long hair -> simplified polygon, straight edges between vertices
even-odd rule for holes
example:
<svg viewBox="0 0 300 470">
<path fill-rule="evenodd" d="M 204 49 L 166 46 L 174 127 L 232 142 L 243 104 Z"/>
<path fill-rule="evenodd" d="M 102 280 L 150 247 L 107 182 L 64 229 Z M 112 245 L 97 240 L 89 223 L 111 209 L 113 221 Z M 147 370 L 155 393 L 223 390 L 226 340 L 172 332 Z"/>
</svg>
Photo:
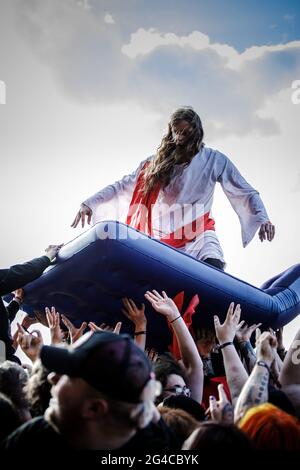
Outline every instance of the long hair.
<svg viewBox="0 0 300 470">
<path fill-rule="evenodd" d="M 159 182 L 163 188 L 169 184 L 171 177 L 172 170 L 176 164 L 183 164 L 183 168 L 189 165 L 192 159 L 199 151 L 203 144 L 203 140 L 204 132 L 200 118 L 196 112 L 190 107 L 183 107 L 178 109 L 172 114 L 168 125 L 168 129 L 166 134 L 163 138 L 155 156 L 145 171 L 144 176 L 144 194 L 149 194 Z M 191 134 L 183 148 L 179 151 L 173 139 L 172 132 L 172 126 L 184 120 L 189 122 L 192 128 Z"/>
</svg>

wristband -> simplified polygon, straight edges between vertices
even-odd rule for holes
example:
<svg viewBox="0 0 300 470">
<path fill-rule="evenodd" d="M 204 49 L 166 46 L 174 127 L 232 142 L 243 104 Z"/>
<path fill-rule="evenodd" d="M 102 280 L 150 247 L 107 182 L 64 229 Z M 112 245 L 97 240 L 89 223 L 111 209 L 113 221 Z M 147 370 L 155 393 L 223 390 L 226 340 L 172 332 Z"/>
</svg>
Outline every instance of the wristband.
<svg viewBox="0 0 300 470">
<path fill-rule="evenodd" d="M 258 360 L 257 362 L 256 360 L 256 365 L 262 366 L 266 368 L 268 371 L 270 375 L 271 373 L 270 368 L 266 362 L 262 360 Z"/>
<path fill-rule="evenodd" d="M 139 332 L 135 332 L 134 335 L 134 336 L 145 335 L 146 335 L 146 331 L 137 331 Z"/>
<path fill-rule="evenodd" d="M 177 319 L 181 318 L 181 315 L 178 316 L 170 322 L 168 323 L 170 324 L 174 323 Z"/>
<path fill-rule="evenodd" d="M 224 343 L 220 345 L 219 344 L 219 349 L 221 350 L 226 347 L 230 345 L 233 345 L 233 342 L 226 342 Z"/>
</svg>

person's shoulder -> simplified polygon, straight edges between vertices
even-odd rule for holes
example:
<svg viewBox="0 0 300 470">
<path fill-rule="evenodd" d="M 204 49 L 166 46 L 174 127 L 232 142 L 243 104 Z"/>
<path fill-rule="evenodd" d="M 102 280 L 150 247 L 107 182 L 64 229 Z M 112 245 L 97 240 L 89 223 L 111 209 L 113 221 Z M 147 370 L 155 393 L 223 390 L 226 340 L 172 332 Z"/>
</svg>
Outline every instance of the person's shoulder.
<svg viewBox="0 0 300 470">
<path fill-rule="evenodd" d="M 222 152 L 216 149 L 210 147 L 204 146 L 199 154 L 199 156 L 203 158 L 203 157 L 209 161 L 212 162 L 217 165 L 223 166 L 230 160 L 227 155 L 226 155 Z"/>
<path fill-rule="evenodd" d="M 1 447 L 2 450 L 12 450 L 29 446 L 28 449 L 33 445 L 45 447 L 45 445 L 49 446 L 50 444 L 51 437 L 55 437 L 56 433 L 43 416 L 33 418 L 33 419 L 25 423 L 18 428 L 12 433 L 2 442 Z"/>
</svg>

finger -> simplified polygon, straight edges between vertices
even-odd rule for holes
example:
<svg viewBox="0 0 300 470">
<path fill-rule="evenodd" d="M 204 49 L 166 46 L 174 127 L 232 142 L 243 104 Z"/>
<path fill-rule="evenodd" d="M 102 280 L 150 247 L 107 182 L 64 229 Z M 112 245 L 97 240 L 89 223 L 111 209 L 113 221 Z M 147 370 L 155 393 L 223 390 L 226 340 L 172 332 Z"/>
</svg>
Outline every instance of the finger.
<svg viewBox="0 0 300 470">
<path fill-rule="evenodd" d="M 25 334 L 26 334 L 26 332 L 22 325 L 19 324 L 21 323 L 17 323 L 17 326 L 20 333 Z"/>
<path fill-rule="evenodd" d="M 164 298 L 160 295 L 162 294 L 160 294 L 155 290 L 151 291 L 153 292 L 155 296 L 159 299 L 163 299 Z"/>
<path fill-rule="evenodd" d="M 121 311 L 130 321 L 131 319 L 130 315 L 129 315 L 127 310 L 123 309 L 121 309 Z"/>
<path fill-rule="evenodd" d="M 241 311 L 240 303 L 239 305 L 238 303 L 234 311 L 233 317 L 232 317 L 234 321 L 238 324 L 240 319 Z"/>
<path fill-rule="evenodd" d="M 137 306 L 134 301 L 130 298 L 128 300 L 130 305 L 133 310 L 137 310 Z"/>
<path fill-rule="evenodd" d="M 119 334 L 121 329 L 122 323 L 123 322 L 118 322 L 115 327 L 113 332 L 116 334 Z"/>
<path fill-rule="evenodd" d="M 88 224 L 90 225 L 91 223 L 92 216 L 92 212 L 91 210 L 88 214 L 87 219 Z"/>
<path fill-rule="evenodd" d="M 79 211 L 76 215 L 74 220 L 72 224 L 71 223 L 71 227 L 76 228 L 80 219 L 80 213 Z"/>
<path fill-rule="evenodd" d="M 40 331 L 38 330 L 32 330 L 31 332 L 31 336 L 32 335 L 36 334 L 37 338 L 40 338 L 38 339 L 42 340 L 42 335 Z"/>
<path fill-rule="evenodd" d="M 214 322 L 215 328 L 221 327 L 220 326 L 220 322 L 219 317 L 215 315 L 214 318 Z"/>
<path fill-rule="evenodd" d="M 62 321 L 68 329 L 72 328 L 74 326 L 69 319 L 62 314 L 61 317 Z"/>
<path fill-rule="evenodd" d="M 272 241 L 275 235 L 275 227 L 276 226 L 272 225 L 272 229 L 271 240 Z"/>
<path fill-rule="evenodd" d="M 256 342 L 258 341 L 261 335 L 261 332 L 260 328 L 257 328 L 255 331 L 256 335 L 255 333 L 255 338 Z"/>
<path fill-rule="evenodd" d="M 164 299 L 168 299 L 169 298 L 165 291 L 162 291 L 162 295 Z"/>
<path fill-rule="evenodd" d="M 146 304 L 142 303 L 141 308 L 141 309 L 144 314 L 145 310 L 145 305 Z"/>
<path fill-rule="evenodd" d="M 84 321 L 81 325 L 78 331 L 80 332 L 78 333 L 83 333 L 84 331 L 87 327 L 87 322 Z"/>
<path fill-rule="evenodd" d="M 245 322 L 245 320 L 243 320 L 238 324 L 237 328 L 237 332 L 239 330 L 244 330 L 245 329 L 245 325 L 243 328 L 243 326 Z"/>
<path fill-rule="evenodd" d="M 224 385 L 223 384 L 219 384 L 218 386 L 219 400 L 223 402 L 227 402 L 228 401 L 227 396 L 224 389 Z"/>
<path fill-rule="evenodd" d="M 226 319 L 227 320 L 233 315 L 234 309 L 234 302 L 231 302 L 228 309 Z"/>
<path fill-rule="evenodd" d="M 217 409 L 217 405 L 216 398 L 214 396 L 210 396 L 209 399 L 209 409 L 210 413 L 212 416 L 212 418 L 214 414 Z"/>
<path fill-rule="evenodd" d="M 154 295 L 150 293 L 147 293 L 143 296 L 153 305 L 157 300 L 157 299 Z"/>
</svg>

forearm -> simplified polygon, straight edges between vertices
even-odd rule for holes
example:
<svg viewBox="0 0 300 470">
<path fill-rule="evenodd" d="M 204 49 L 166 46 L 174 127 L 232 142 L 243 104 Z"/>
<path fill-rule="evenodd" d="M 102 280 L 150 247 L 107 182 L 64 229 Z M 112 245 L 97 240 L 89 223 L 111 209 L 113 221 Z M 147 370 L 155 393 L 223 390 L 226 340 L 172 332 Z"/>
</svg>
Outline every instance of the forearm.
<svg viewBox="0 0 300 470">
<path fill-rule="evenodd" d="M 280 373 L 279 378 L 279 382 L 283 385 L 300 384 L 300 329 L 296 335 L 288 351 L 285 356 Z"/>
<path fill-rule="evenodd" d="M 134 340 L 137 345 L 144 351 L 145 349 L 146 343 L 147 323 L 142 323 L 144 324 L 136 324 L 135 327 Z"/>
<path fill-rule="evenodd" d="M 198 402 L 201 403 L 203 394 L 203 383 L 204 379 L 203 374 L 203 364 L 194 341 L 182 317 L 181 317 L 171 324 L 177 340 L 182 360 L 186 370 L 188 386 L 191 388 L 191 397 Z"/>
<path fill-rule="evenodd" d="M 233 406 L 235 404 L 240 394 L 240 393 L 248 378 L 248 375 L 233 344 L 229 345 L 222 349 L 223 358 L 226 376 L 226 377 L 230 391 Z"/>
<path fill-rule="evenodd" d="M 39 258 L 36 258 L 28 262 L 23 264 L 15 265 L 6 270 L 0 270 L 1 281 L 0 284 L 0 295 L 5 295 L 25 285 L 39 277 L 43 272 L 50 264 L 50 260 L 48 256 L 43 256 Z"/>
<path fill-rule="evenodd" d="M 268 401 L 268 393 L 269 373 L 268 368 L 257 365 L 256 364 L 250 376 L 246 382 L 241 392 L 236 404 L 235 409 L 235 421 L 239 421 L 244 415 L 247 410 L 252 407 L 264 403 Z"/>
<path fill-rule="evenodd" d="M 256 355 L 254 350 L 250 342 L 251 341 L 239 341 L 239 346 L 241 353 L 246 365 L 247 372 L 250 374 L 255 365 L 256 359 Z"/>
</svg>

